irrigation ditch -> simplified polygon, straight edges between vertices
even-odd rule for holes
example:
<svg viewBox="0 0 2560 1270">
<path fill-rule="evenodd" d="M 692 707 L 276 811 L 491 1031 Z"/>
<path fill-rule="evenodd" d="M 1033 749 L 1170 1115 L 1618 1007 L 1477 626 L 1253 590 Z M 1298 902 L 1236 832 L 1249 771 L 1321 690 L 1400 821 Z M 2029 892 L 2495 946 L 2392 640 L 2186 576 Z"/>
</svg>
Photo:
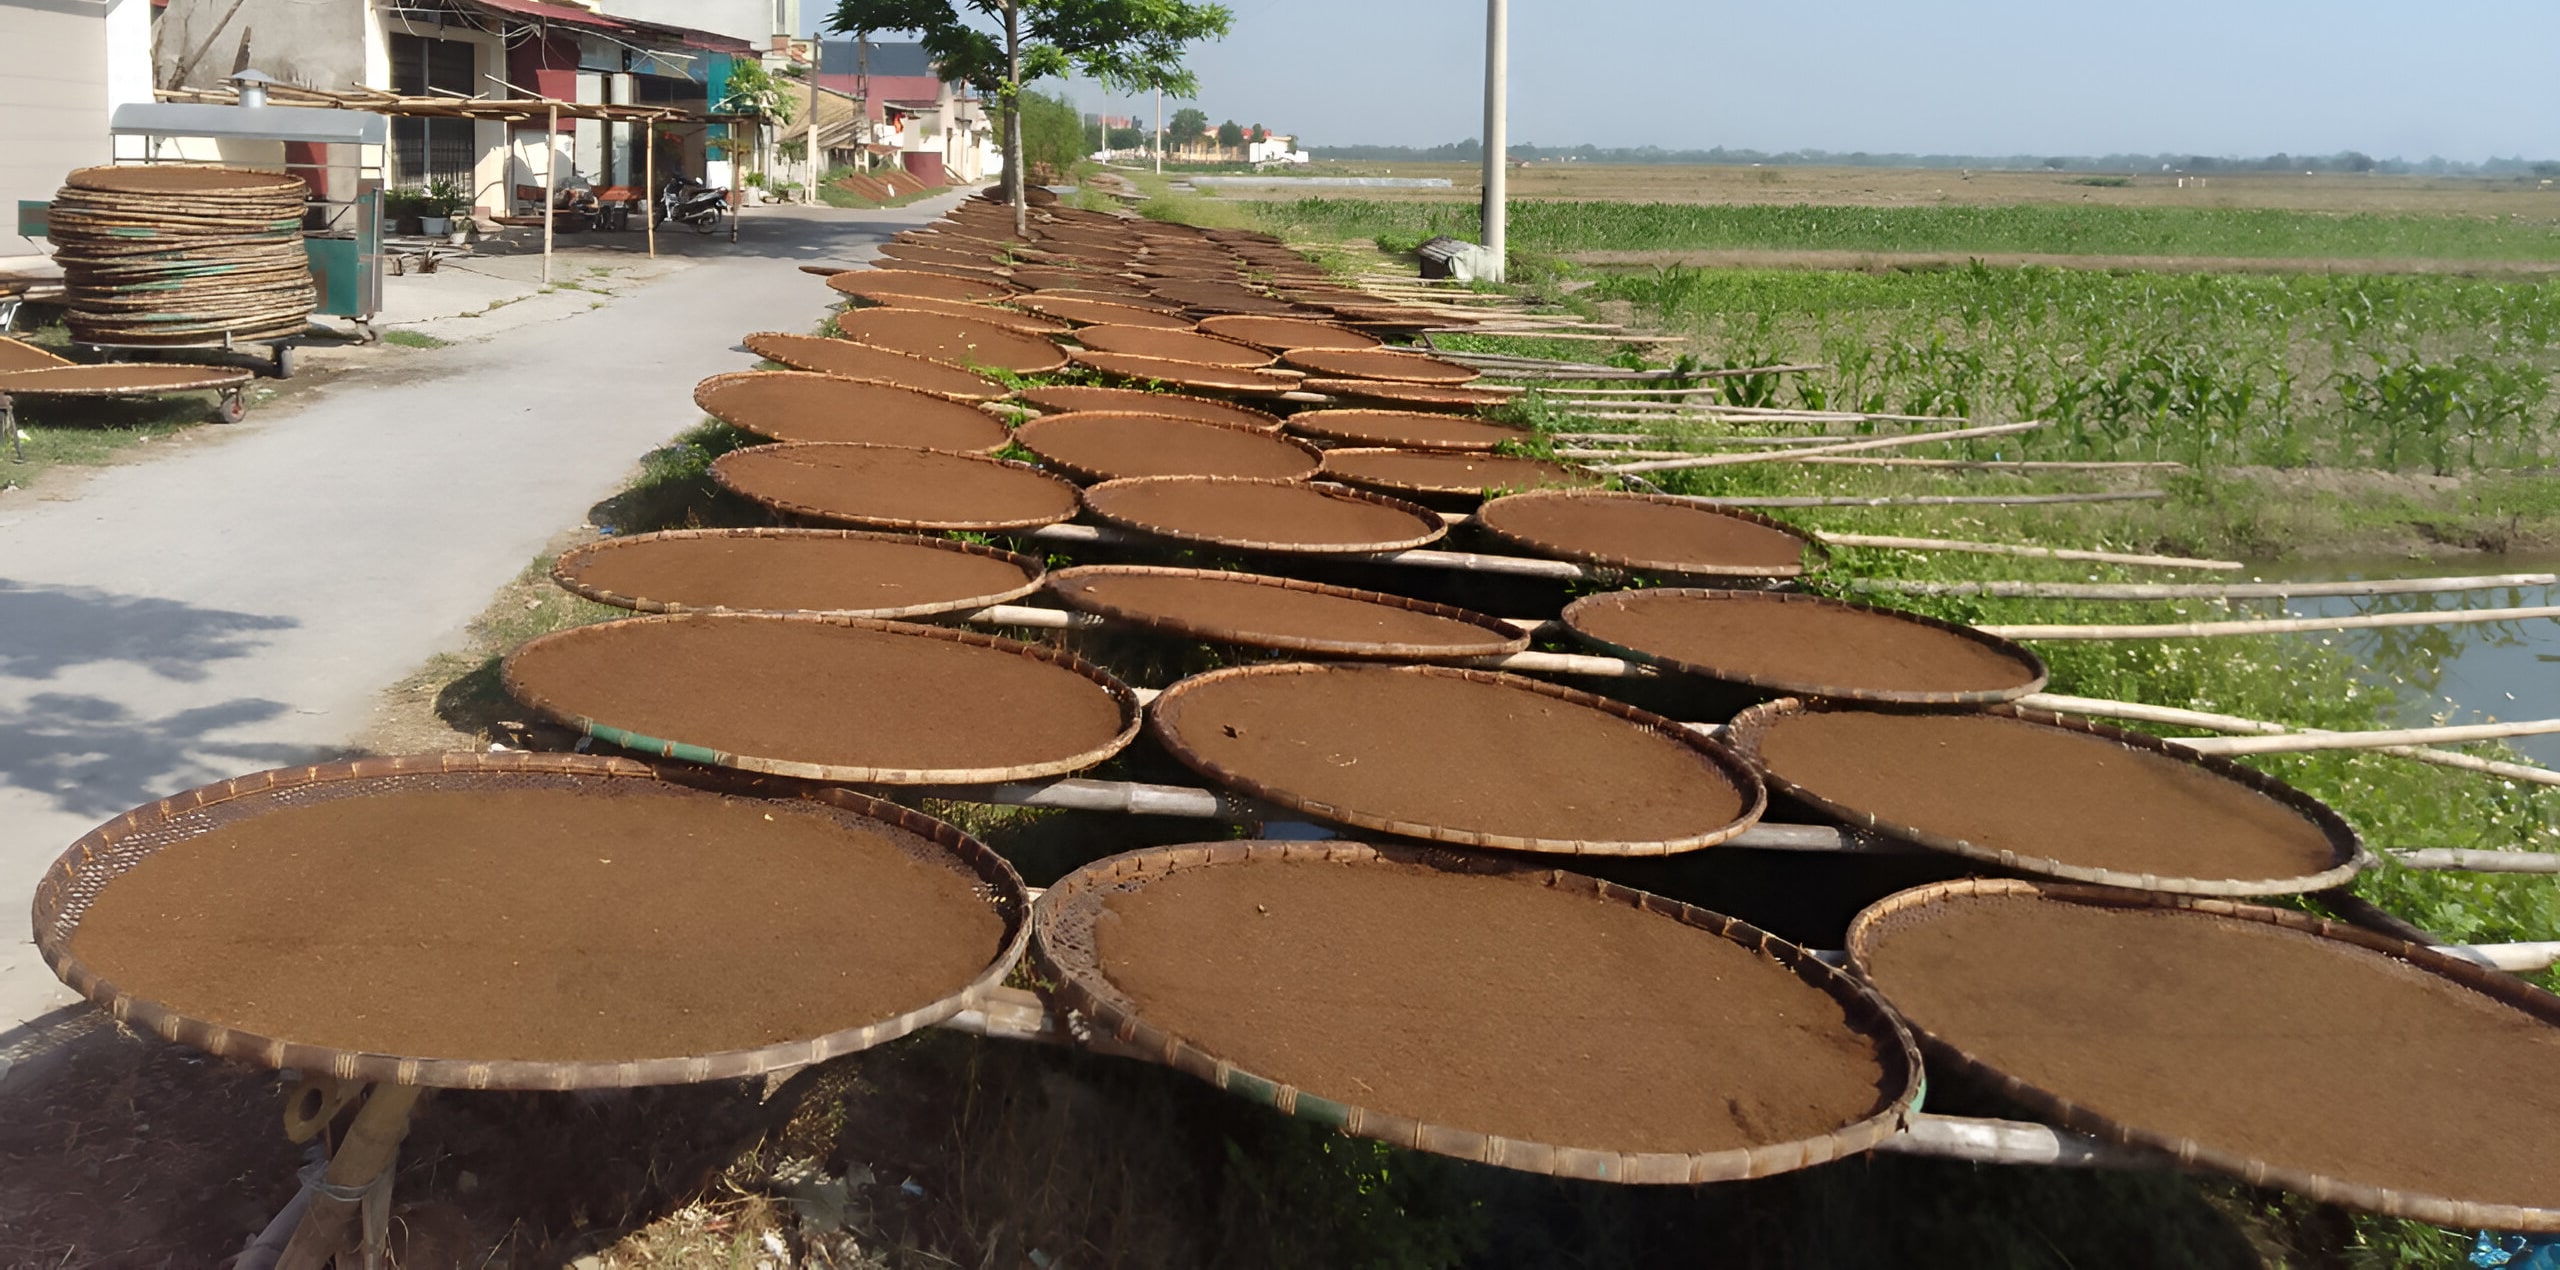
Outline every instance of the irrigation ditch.
<svg viewBox="0 0 2560 1270">
<path fill-rule="evenodd" d="M 303 1266 L 380 1239 L 422 1088 L 469 1097 L 764 1080 L 794 1132 L 807 1082 L 948 1031 L 1166 1068 L 1236 1098 L 1098 1082 L 1224 1128 L 1224 1175 L 1268 1236 L 1304 1206 L 1346 1205 L 1333 1233 L 1449 1265 L 1514 1216 L 1482 1211 L 1508 1175 L 1679 1192 L 1697 1213 L 1777 1185 L 1851 1204 L 1884 1157 L 2122 1173 L 2078 1202 L 2137 1194 L 2213 1225 L 2157 1188 L 2178 1168 L 2220 1177 L 2217 1256 L 2312 1204 L 2366 1237 L 2424 1246 L 2435 1226 L 2560 1231 L 2560 1200 L 2529 1161 L 2560 1117 L 2560 1004 L 2524 979 L 2559 962 L 2547 855 L 2560 779 L 2526 762 L 2449 750 L 2538 728 L 2384 729 L 2385 693 L 2233 607 L 2318 588 L 2132 579 L 2234 564 L 2118 535 L 2157 468 L 2003 469 L 2005 447 L 2049 421 L 1769 407 L 1698 394 L 1801 367 L 1603 367 L 1574 350 L 1646 338 L 1555 305 L 1328 273 L 1267 233 L 1196 230 L 1050 206 L 1018 241 L 1006 209 L 975 199 L 868 270 L 810 269 L 855 303 L 822 334 L 748 337 L 780 369 L 717 377 L 696 394 L 712 417 L 550 572 L 587 606 L 483 672 L 527 717 L 495 752 L 372 759 L 231 781 L 141 808 L 75 844 L 38 894 L 38 943 L 65 980 L 133 1027 L 240 1062 L 295 1071 L 287 1128 L 336 1149 L 243 1264 Z M 788 1235 L 813 1256 L 898 1224 L 912 1245 L 1045 1265 L 1123 1250 L 1053 1195 L 1017 1209 L 887 1217 L 836 1142 L 813 1158 L 842 1203 Z M 277 984 L 274 929 L 321 913 L 292 983 Z M 1910 447 L 1979 467 L 1807 463 Z M 2455 594 L 2528 583 L 2459 575 L 2361 589 Z M 947 1184 L 970 1203 L 1022 1193 L 964 1172 Z M 287 919 L 266 898 L 285 886 L 328 897 Z M 2033 1204 L 2034 1182 L 2007 1191 L 1965 1222 Z M 976 1097 L 977 1051 L 943 1080 Z M 2550 617 L 2513 604 L 2480 622 Z"/>
</svg>

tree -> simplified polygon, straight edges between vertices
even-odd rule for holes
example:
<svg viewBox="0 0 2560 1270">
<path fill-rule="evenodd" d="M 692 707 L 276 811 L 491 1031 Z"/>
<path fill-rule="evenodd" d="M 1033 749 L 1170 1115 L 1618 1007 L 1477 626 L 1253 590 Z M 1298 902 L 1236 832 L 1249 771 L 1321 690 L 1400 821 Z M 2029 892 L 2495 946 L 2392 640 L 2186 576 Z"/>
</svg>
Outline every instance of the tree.
<svg viewBox="0 0 2560 1270">
<path fill-rule="evenodd" d="M 1085 144 L 1089 133 L 1073 106 L 1064 99 L 1028 90 L 1021 97 L 1021 157 L 1026 168 L 1047 168 L 1055 172 L 1064 172 L 1090 151 Z"/>
<path fill-rule="evenodd" d="M 1193 141 L 1209 130 L 1209 122 L 1204 112 L 1194 107 L 1186 107 L 1177 111 L 1167 125 L 1169 147 Z"/>
<path fill-rule="evenodd" d="M 1248 139 L 1253 143 L 1258 144 L 1267 140 L 1270 135 L 1264 127 L 1257 123 L 1250 128 Z"/>
<path fill-rule="evenodd" d="M 1075 71 L 1121 94 L 1159 91 L 1186 98 L 1197 92 L 1197 79 L 1180 60 L 1188 44 L 1226 35 L 1233 16 L 1224 5 L 1186 0 L 839 0 L 830 25 L 836 32 L 863 34 L 880 30 L 914 30 L 945 78 L 967 84 L 996 99 L 1005 121 L 1006 191 L 1015 211 L 1016 234 L 1027 233 L 1020 99 L 1024 82 Z"/>
<path fill-rule="evenodd" d="M 1220 146 L 1229 149 L 1234 149 L 1242 146 L 1244 142 L 1244 132 L 1236 122 L 1229 120 L 1218 126 L 1217 135 Z"/>
</svg>

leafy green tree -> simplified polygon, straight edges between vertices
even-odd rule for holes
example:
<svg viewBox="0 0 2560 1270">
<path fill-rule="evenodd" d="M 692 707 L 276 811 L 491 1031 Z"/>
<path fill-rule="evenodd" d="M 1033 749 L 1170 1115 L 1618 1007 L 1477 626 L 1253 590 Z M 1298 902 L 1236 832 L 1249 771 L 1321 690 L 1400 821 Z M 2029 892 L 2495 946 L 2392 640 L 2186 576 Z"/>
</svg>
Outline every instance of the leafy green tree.
<svg viewBox="0 0 2560 1270">
<path fill-rule="evenodd" d="M 1022 160 L 1027 168 L 1046 167 L 1056 172 L 1064 172 L 1091 150 L 1087 147 L 1088 130 L 1071 103 L 1061 98 L 1029 90 L 1021 96 L 1021 140 Z"/>
<path fill-rule="evenodd" d="M 968 84 L 997 100 L 1005 121 L 1007 194 L 1014 207 L 1017 233 L 1025 232 L 1022 84 L 1037 78 L 1079 73 L 1121 93 L 1160 91 L 1184 98 L 1197 92 L 1196 76 L 1181 63 L 1187 45 L 1227 34 L 1233 15 L 1224 5 L 1193 0 L 839 0 L 830 25 L 836 32 L 864 34 L 881 30 L 919 31 L 924 47 L 946 78 Z M 1073 136 L 1081 136 L 1081 123 L 1068 111 Z"/>
<path fill-rule="evenodd" d="M 1270 135 L 1264 127 L 1257 123 L 1250 128 L 1248 138 L 1252 143 L 1258 144 L 1267 140 Z"/>
<path fill-rule="evenodd" d="M 1244 144 L 1244 132 L 1236 122 L 1229 120 L 1219 126 L 1217 132 L 1218 143 L 1223 147 L 1230 149 L 1238 148 Z"/>
<path fill-rule="evenodd" d="M 1194 107 L 1185 107 L 1176 112 L 1167 125 L 1168 139 L 1168 149 L 1194 140 L 1209 130 L 1209 122 L 1204 112 Z"/>
</svg>

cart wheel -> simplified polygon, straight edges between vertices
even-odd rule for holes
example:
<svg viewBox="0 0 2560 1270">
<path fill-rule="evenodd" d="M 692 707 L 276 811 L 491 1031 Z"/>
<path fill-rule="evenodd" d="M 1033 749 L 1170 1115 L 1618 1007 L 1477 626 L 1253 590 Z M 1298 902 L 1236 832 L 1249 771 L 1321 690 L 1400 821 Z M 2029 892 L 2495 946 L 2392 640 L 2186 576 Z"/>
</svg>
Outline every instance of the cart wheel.
<svg viewBox="0 0 2560 1270">
<path fill-rule="evenodd" d="M 216 421 L 226 424 L 238 423 L 245 417 L 247 405 L 243 389 L 236 386 L 221 390 L 216 407 Z"/>
</svg>

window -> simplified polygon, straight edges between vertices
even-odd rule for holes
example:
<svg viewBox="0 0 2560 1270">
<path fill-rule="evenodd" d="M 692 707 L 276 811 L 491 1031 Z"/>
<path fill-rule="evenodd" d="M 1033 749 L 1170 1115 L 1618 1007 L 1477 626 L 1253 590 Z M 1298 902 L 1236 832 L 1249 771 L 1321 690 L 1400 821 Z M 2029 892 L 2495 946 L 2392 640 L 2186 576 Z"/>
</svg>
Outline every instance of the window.
<svg viewBox="0 0 2560 1270">
<path fill-rule="evenodd" d="M 460 119 L 394 118 L 391 122 L 391 183 L 407 187 L 421 186 L 437 178 L 452 179 L 469 191 L 477 154 L 474 122 Z M 391 91 L 405 96 L 458 95 L 467 97 L 477 95 L 477 47 L 468 42 L 395 34 L 390 37 Z"/>
</svg>

